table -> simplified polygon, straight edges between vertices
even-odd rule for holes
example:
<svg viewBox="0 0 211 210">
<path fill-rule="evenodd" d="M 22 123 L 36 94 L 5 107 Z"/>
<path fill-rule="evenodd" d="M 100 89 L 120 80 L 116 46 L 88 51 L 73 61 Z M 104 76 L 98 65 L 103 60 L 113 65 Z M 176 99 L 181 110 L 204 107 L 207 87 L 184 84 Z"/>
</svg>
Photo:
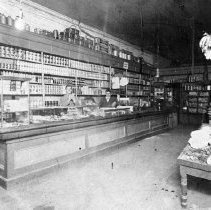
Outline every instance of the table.
<svg viewBox="0 0 211 210">
<path fill-rule="evenodd" d="M 209 156 L 210 154 L 211 156 L 211 148 L 210 146 L 205 149 L 194 149 L 189 145 L 187 145 L 184 149 L 180 155 L 177 160 L 180 167 L 181 183 L 181 193 L 182 191 L 181 198 L 181 204 L 183 208 L 187 208 L 187 181 L 188 175 L 205 179 L 210 180 L 211 180 L 211 165 L 208 165 L 206 161 Z"/>
</svg>

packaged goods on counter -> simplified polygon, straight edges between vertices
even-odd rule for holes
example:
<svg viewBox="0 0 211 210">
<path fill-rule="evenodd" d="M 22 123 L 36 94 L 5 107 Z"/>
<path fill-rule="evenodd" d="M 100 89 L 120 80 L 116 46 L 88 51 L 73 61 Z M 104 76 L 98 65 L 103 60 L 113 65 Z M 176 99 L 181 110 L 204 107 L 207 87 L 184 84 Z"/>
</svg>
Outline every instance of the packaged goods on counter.
<svg viewBox="0 0 211 210">
<path fill-rule="evenodd" d="M 195 131 L 191 132 L 191 137 L 188 142 L 189 142 L 189 143 L 192 148 L 199 149 L 204 148 L 209 145 L 211 145 L 211 126 L 209 125 L 203 124 L 200 129 Z"/>
</svg>

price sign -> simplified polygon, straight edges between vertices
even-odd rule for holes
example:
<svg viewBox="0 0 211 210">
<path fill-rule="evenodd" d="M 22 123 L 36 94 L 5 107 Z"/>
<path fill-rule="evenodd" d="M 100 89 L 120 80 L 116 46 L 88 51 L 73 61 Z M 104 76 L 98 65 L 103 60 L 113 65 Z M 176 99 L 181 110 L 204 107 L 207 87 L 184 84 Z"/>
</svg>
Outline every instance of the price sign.
<svg viewBox="0 0 211 210">
<path fill-rule="evenodd" d="M 128 70 L 128 66 L 129 66 L 128 62 L 124 62 L 123 64 L 123 68 Z"/>
</svg>

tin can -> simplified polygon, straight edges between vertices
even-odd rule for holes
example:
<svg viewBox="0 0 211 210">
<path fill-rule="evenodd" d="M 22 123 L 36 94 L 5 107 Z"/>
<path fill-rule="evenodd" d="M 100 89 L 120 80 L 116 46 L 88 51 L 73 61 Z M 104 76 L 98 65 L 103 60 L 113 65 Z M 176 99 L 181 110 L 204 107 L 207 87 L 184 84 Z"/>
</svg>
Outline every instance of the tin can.
<svg viewBox="0 0 211 210">
<path fill-rule="evenodd" d="M 7 25 L 12 26 L 13 26 L 13 18 L 12 20 L 11 16 L 9 16 L 5 19 L 7 20 Z"/>
</svg>

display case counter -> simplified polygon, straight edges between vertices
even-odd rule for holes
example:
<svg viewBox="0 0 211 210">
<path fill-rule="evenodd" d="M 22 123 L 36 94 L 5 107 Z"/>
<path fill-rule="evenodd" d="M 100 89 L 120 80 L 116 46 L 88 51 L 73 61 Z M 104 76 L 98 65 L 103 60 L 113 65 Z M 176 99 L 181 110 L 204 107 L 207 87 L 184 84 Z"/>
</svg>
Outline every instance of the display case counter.
<svg viewBox="0 0 211 210">
<path fill-rule="evenodd" d="M 204 121 L 205 115 L 201 113 L 190 113 L 186 111 L 182 110 L 180 110 L 179 115 L 179 123 L 180 123 L 184 125 L 193 125 L 200 126 Z"/>
<path fill-rule="evenodd" d="M 172 127 L 173 111 L 169 110 L 165 111 L 138 112 L 125 115 L 102 117 L 91 117 L 72 121 L 68 120 L 65 121 L 51 122 L 11 128 L 5 128 L 1 129 L 0 134 L 0 183 L 3 187 L 8 188 L 12 187 L 17 183 L 46 173 L 59 168 L 64 165 L 70 164 L 72 160 L 84 157 L 93 153 L 101 151 L 119 145 L 123 145 L 129 142 L 134 142 L 139 137 L 143 137 L 161 132 L 170 127 Z"/>
<path fill-rule="evenodd" d="M 13 127 L 4 128 L 0 129 L 0 141 L 3 142 L 17 139 L 25 137 L 30 137 L 38 135 L 52 133 L 62 131 L 82 128 L 104 124 L 106 124 L 124 121 L 131 120 L 135 120 L 141 118 L 149 117 L 150 116 L 154 118 L 155 117 L 164 114 L 162 115 L 168 114 L 172 112 L 172 110 L 168 110 L 167 113 L 163 111 L 151 111 L 145 110 L 143 111 L 139 111 L 131 113 L 132 114 L 116 115 L 114 116 L 110 115 L 107 117 L 92 117 L 84 118 L 76 120 L 69 120 L 59 121 L 49 122 L 45 122 L 38 124 L 33 124 L 25 126 Z"/>
</svg>

